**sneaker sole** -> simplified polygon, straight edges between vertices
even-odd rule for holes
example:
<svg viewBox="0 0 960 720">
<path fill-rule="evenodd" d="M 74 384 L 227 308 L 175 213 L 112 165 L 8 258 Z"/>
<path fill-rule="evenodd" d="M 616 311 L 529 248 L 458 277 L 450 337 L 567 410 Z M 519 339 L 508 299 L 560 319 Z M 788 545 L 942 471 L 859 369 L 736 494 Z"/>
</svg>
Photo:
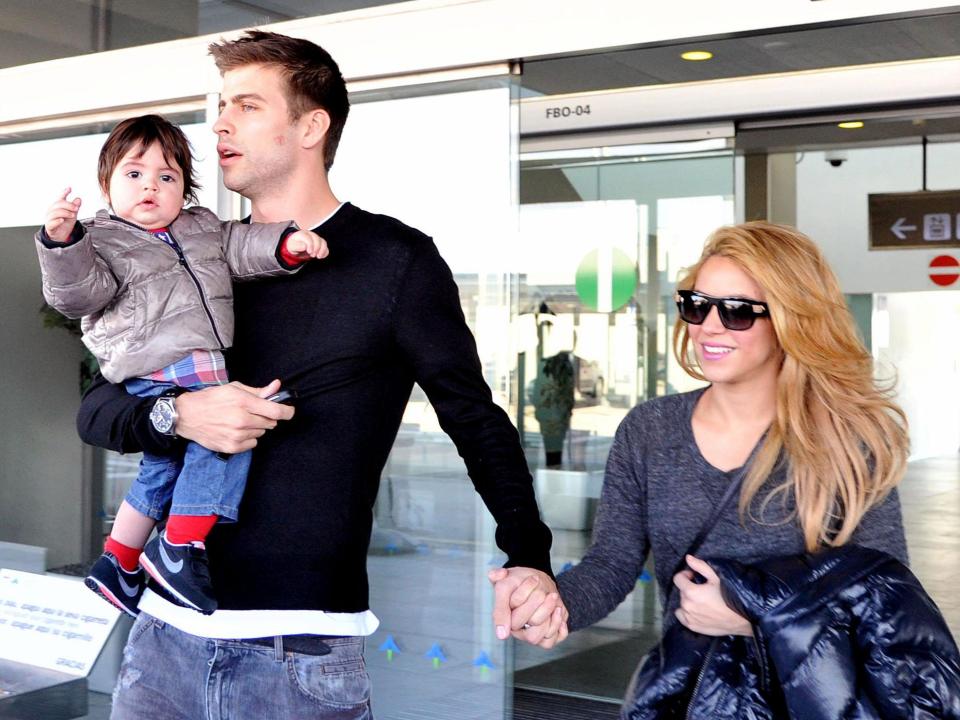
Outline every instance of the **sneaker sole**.
<svg viewBox="0 0 960 720">
<path fill-rule="evenodd" d="M 145 554 L 141 554 L 139 561 L 140 565 L 144 570 L 170 597 L 175 603 L 183 607 L 208 615 L 212 614 L 214 610 L 206 610 L 202 609 L 190 601 L 168 583 L 157 570 L 153 564 Z"/>
<path fill-rule="evenodd" d="M 135 611 L 130 609 L 115 596 L 101 583 L 96 578 L 88 577 L 84 579 L 84 584 L 97 595 L 116 608 L 131 617 L 136 618 L 139 614 L 139 610 Z"/>
</svg>

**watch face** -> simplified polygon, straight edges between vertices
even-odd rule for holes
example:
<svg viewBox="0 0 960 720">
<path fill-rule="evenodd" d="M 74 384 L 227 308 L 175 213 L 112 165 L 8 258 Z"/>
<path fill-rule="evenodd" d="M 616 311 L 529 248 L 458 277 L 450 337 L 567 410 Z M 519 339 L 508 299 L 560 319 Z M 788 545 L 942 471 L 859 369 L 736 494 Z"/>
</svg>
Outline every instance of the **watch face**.
<svg viewBox="0 0 960 720">
<path fill-rule="evenodd" d="M 173 427 L 175 416 L 172 400 L 171 398 L 159 398 L 152 409 L 150 415 L 150 420 L 158 432 L 166 434 L 170 433 Z"/>
</svg>

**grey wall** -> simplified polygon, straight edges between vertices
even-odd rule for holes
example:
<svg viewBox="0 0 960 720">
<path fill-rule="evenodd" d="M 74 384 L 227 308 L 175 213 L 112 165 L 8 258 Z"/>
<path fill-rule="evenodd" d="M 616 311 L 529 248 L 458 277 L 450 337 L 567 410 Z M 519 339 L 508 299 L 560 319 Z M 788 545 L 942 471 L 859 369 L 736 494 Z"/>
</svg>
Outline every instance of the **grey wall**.
<svg viewBox="0 0 960 720">
<path fill-rule="evenodd" d="M 33 228 L 1 228 L 0 233 L 0 421 L 0 540 L 47 547 L 50 567 L 80 561 L 82 522 L 82 447 L 75 430 L 74 419 L 79 400 L 78 371 L 82 348 L 78 339 L 61 329 L 44 329 L 38 311 L 42 303 L 39 267 L 32 239 Z"/>
</svg>

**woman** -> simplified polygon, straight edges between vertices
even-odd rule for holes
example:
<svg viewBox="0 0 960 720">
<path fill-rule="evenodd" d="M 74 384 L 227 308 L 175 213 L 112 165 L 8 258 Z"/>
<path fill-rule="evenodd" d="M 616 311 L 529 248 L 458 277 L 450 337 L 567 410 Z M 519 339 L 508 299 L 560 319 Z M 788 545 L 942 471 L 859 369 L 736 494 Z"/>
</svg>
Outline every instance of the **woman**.
<svg viewBox="0 0 960 720">
<path fill-rule="evenodd" d="M 699 261 L 680 279 L 675 298 L 679 311 L 673 349 L 686 372 L 711 384 L 702 390 L 654 399 L 633 409 L 620 425 L 610 453 L 592 544 L 582 561 L 557 579 L 571 632 L 601 620 L 627 597 L 651 552 L 665 612 L 664 630 L 673 647 L 658 649 L 655 663 L 642 663 L 624 708 L 627 717 L 673 717 L 664 708 L 689 714 L 698 667 L 706 668 L 716 647 L 709 638 L 722 638 L 726 676 L 712 678 L 726 695 L 714 694 L 710 708 L 699 704 L 695 717 L 777 717 L 784 710 L 765 710 L 758 686 L 769 679 L 755 667 L 766 664 L 765 643 L 747 639 L 760 629 L 762 613 L 776 601 L 763 595 L 771 586 L 783 593 L 788 580 L 806 588 L 812 578 L 797 579 L 797 563 L 786 570 L 761 565 L 763 572 L 780 572 L 773 587 L 757 574 L 757 563 L 854 545 L 881 551 L 865 557 L 844 557 L 828 567 L 848 569 L 866 561 L 885 571 L 908 561 L 896 486 L 904 472 L 908 448 L 905 415 L 874 381 L 871 356 L 864 348 L 833 273 L 812 241 L 792 228 L 760 222 L 718 229 L 708 240 Z M 567 634 L 556 612 L 551 614 L 547 631 L 521 629 L 516 636 L 534 633 L 547 648 Z M 725 603 L 719 576 L 704 558 L 710 558 L 729 581 L 740 574 L 760 580 L 746 590 L 735 582 L 724 583 L 728 598 L 740 613 Z M 957 651 L 944 626 L 936 626 L 949 654 Z M 512 608 L 525 602 L 529 584 L 511 595 Z M 707 532 L 695 556 L 687 553 L 703 530 Z M 841 611 L 832 606 L 821 609 L 828 621 Z M 755 604 L 737 602 L 732 586 Z M 728 488 L 740 501 L 723 503 Z M 806 573 L 818 560 L 798 563 Z M 884 578 L 897 587 L 902 578 Z"/>
<path fill-rule="evenodd" d="M 716 577 L 705 562 L 691 556 L 689 569 L 674 577 L 672 573 L 739 468 L 756 452 L 739 494 L 739 509 L 731 504 L 704 541 L 699 555 L 750 562 L 771 556 L 792 555 L 850 542 L 879 549 L 906 563 L 907 554 L 896 487 L 904 471 L 908 445 L 904 414 L 874 382 L 871 356 L 863 346 L 836 279 L 814 242 L 792 229 L 758 221 L 719 229 L 708 239 L 700 259 L 677 284 L 679 314 L 673 348 L 687 374 L 711 383 L 706 389 L 652 400 L 633 409 L 621 424 L 610 453 L 593 543 L 582 562 L 559 578 L 560 594 L 570 614 L 570 630 L 594 623 L 614 609 L 633 588 L 649 552 L 653 554 L 662 598 L 673 595 L 680 606 L 665 608 L 690 630 L 708 635 L 751 634 L 750 625 L 723 603 Z M 691 569 L 708 580 L 695 585 Z"/>
</svg>

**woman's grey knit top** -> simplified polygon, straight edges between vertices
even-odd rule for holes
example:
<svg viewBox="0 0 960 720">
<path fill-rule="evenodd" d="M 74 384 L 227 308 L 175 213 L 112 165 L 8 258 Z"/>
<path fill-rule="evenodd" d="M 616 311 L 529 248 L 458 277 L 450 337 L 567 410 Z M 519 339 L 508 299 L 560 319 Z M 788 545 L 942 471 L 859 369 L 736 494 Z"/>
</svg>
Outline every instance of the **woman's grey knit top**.
<svg viewBox="0 0 960 720">
<path fill-rule="evenodd" d="M 610 614 L 634 588 L 649 553 L 652 553 L 661 599 L 668 597 L 674 571 L 738 470 L 723 472 L 707 462 L 696 445 L 690 420 L 702 390 L 657 398 L 635 407 L 619 426 L 607 462 L 604 483 L 595 524 L 592 544 L 580 563 L 558 576 L 560 594 L 570 613 L 569 627 L 572 631 L 590 625 Z M 741 521 L 736 498 L 728 504 L 696 555 L 702 559 L 726 558 L 748 563 L 769 557 L 804 553 L 803 535 L 796 517 L 787 520 L 795 508 L 792 493 L 773 499 L 761 515 L 761 500 L 786 478 L 786 468 L 781 465 L 771 476 L 751 504 L 751 512 Z M 898 495 L 895 491 L 865 515 L 850 542 L 884 551 L 907 564 L 907 552 Z"/>
</svg>

